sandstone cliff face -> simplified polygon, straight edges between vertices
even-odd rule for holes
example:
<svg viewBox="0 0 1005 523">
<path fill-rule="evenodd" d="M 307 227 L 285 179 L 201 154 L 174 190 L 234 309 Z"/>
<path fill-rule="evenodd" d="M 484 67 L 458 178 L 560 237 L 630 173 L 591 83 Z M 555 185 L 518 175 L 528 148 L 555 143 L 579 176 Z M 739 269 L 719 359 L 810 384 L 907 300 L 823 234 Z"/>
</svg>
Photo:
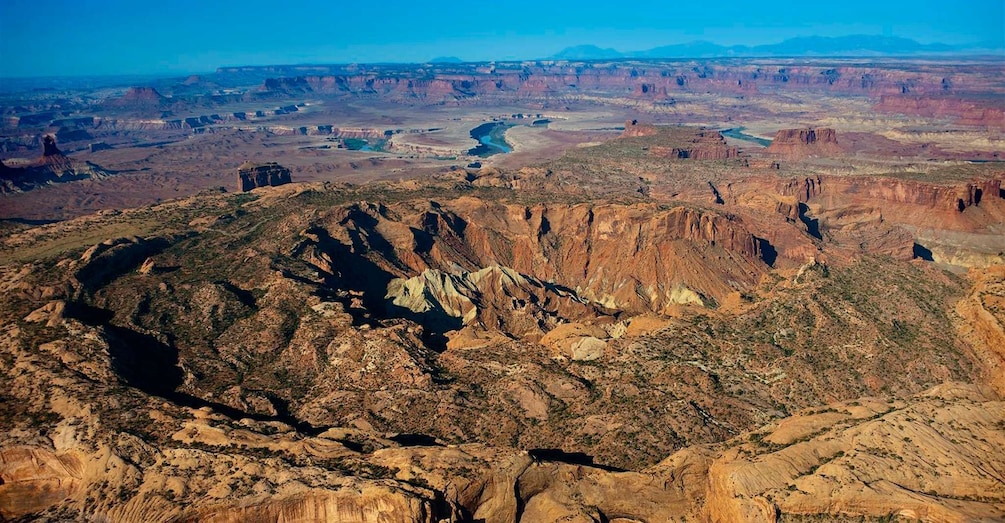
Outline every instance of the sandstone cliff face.
<svg viewBox="0 0 1005 523">
<path fill-rule="evenodd" d="M 831 239 L 844 243 L 864 245 L 864 251 L 883 252 L 899 258 L 919 257 L 966 267 L 994 265 L 1005 244 L 996 226 L 1005 218 L 1005 200 L 1001 196 L 1001 181 L 996 178 L 961 181 L 929 182 L 902 178 L 863 176 L 811 176 L 780 181 L 748 181 L 749 188 L 733 187 L 740 192 L 763 190 L 771 184 L 782 198 L 772 202 L 776 211 L 792 223 L 802 223 L 809 234 L 819 239 Z M 791 238 L 772 234 L 767 236 L 785 256 L 791 257 Z"/>
<path fill-rule="evenodd" d="M 606 307 L 639 312 L 649 310 L 660 311 L 676 303 L 675 289 L 683 285 L 709 300 L 720 300 L 738 285 L 751 285 L 763 271 L 758 242 L 735 216 L 681 207 L 661 211 L 654 205 L 621 206 L 615 205 L 538 205 L 529 207 L 499 204 L 473 199 L 463 199 L 426 209 L 382 210 L 375 206 L 355 207 L 333 216 L 325 227 L 329 235 L 346 243 L 381 244 L 393 249 L 395 259 L 407 266 L 407 273 L 381 260 L 374 260 L 396 277 L 408 277 L 431 268 L 454 273 L 456 266 L 472 272 L 496 264 L 542 281 L 551 281 L 574 290 L 580 297 Z M 724 257 L 715 270 L 701 262 L 702 251 Z M 633 254 L 625 257 L 626 246 Z"/>
<path fill-rule="evenodd" d="M 887 202 L 897 204 L 908 204 L 920 210 L 929 210 L 944 213 L 962 213 L 968 208 L 980 205 L 982 201 L 994 202 L 1002 199 L 1001 187 L 1002 181 L 998 179 L 979 180 L 954 184 L 937 184 L 891 178 L 818 176 L 786 181 L 780 188 L 780 192 L 784 195 L 797 197 L 802 203 L 823 199 L 836 203 L 844 198 Z"/>
<path fill-rule="evenodd" d="M 261 187 L 277 186 L 289 183 L 291 182 L 290 170 L 274 162 L 258 165 L 246 162 L 238 168 L 238 186 L 240 191 L 245 192 Z"/>
<path fill-rule="evenodd" d="M 805 129 L 784 129 L 778 131 L 766 151 L 770 154 L 790 159 L 798 159 L 813 156 L 830 156 L 842 153 L 843 150 L 838 143 L 836 133 L 833 129 L 825 128 L 814 129 L 809 128 Z"/>
<path fill-rule="evenodd" d="M 411 496 L 408 490 L 382 485 L 373 485 L 360 488 L 350 488 L 334 491 L 314 490 L 292 496 L 272 497 L 248 500 L 238 506 L 232 503 L 222 503 L 217 507 L 209 507 L 186 511 L 175 520 L 184 522 L 241 523 L 289 521 L 344 523 L 382 523 L 386 522 L 437 523 L 449 514 L 439 513 L 434 507 L 435 501 Z"/>
<path fill-rule="evenodd" d="M 77 452 L 56 453 L 42 447 L 0 447 L 0 518 L 13 518 L 42 511 L 80 493 L 84 484 L 83 464 Z"/>
</svg>

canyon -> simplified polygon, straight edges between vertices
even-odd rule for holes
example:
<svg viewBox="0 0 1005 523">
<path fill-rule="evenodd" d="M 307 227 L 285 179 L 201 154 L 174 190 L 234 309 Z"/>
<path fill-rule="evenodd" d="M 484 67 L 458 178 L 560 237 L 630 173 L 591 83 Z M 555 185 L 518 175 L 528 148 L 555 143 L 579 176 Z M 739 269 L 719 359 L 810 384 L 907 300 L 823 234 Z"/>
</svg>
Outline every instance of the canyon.
<svg viewBox="0 0 1005 523">
<path fill-rule="evenodd" d="M 1002 66 L 978 60 L 737 59 L 701 61 L 542 61 L 525 63 L 238 67 L 142 85 L 80 93 L 2 94 L 0 232 L 0 520 L 441 522 L 838 521 L 993 521 L 1005 517 L 1005 401 L 1005 172 L 995 103 L 1005 92 Z M 498 126 L 511 152 L 477 157 L 472 129 Z"/>
</svg>

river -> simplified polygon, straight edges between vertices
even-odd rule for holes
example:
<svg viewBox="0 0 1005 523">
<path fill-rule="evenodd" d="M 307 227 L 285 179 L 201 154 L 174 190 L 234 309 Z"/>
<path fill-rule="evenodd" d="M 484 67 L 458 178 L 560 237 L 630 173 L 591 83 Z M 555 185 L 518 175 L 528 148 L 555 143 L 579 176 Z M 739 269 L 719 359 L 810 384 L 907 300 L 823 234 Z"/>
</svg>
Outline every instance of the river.
<svg viewBox="0 0 1005 523">
<path fill-rule="evenodd" d="M 480 145 L 468 151 L 468 154 L 481 157 L 487 157 L 495 154 L 512 152 L 512 148 L 505 140 L 505 131 L 514 125 L 501 122 L 489 122 L 472 129 L 470 133 L 471 137 L 479 141 Z"/>
<path fill-rule="evenodd" d="M 753 142 L 766 147 L 771 144 L 771 140 L 756 137 L 742 132 L 746 128 L 741 127 L 737 128 L 731 128 L 720 131 L 722 135 L 736 139 Z"/>
</svg>

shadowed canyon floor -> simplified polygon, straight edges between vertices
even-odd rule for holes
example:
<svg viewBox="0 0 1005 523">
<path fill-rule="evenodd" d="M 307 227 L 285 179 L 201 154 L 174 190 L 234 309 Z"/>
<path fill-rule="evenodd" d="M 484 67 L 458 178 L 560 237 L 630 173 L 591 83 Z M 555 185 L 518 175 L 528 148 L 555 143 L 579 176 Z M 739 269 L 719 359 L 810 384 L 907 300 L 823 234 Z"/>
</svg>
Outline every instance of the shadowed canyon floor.
<svg viewBox="0 0 1005 523">
<path fill-rule="evenodd" d="M 227 152 L 212 158 L 218 139 L 239 141 L 253 163 L 274 160 L 290 168 L 294 183 L 242 192 L 211 190 L 220 175 L 177 181 L 191 195 L 87 214 L 81 206 L 54 223 L 6 221 L 0 247 L 0 520 L 441 522 L 870 521 L 993 521 L 1005 518 L 1005 194 L 1000 163 L 963 161 L 955 152 L 931 161 L 893 155 L 863 123 L 773 124 L 771 147 L 723 136 L 718 126 L 652 125 L 628 105 L 689 95 L 684 87 L 725 90 L 810 97 L 896 95 L 897 74 L 841 81 L 845 68 L 820 81 L 820 69 L 786 66 L 788 80 L 759 80 L 747 68 L 632 75 L 620 64 L 605 73 L 580 71 L 576 104 L 606 88 L 587 118 L 579 108 L 564 115 L 576 131 L 513 126 L 515 153 L 475 166 L 464 156 L 396 158 L 390 152 L 336 151 L 376 159 L 359 179 L 334 176 L 324 165 L 305 177 L 318 153 L 271 155 L 295 142 L 260 131 L 224 129 L 226 121 L 144 156 L 152 171 L 206 159 L 208 173 L 227 163 Z M 286 99 L 293 93 L 344 100 L 372 96 L 392 114 L 419 99 L 465 103 L 520 92 L 530 99 L 573 104 L 570 93 L 556 94 L 555 66 L 539 67 L 540 84 L 500 71 L 497 87 L 471 79 L 410 84 L 380 76 L 371 84 L 343 73 L 271 80 L 243 99 L 204 99 L 201 107 Z M 133 89 L 106 106 L 122 118 L 189 107 L 180 89 L 169 96 Z M 130 173 L 27 187 L 3 196 L 7 213 L 89 184 L 112 184 Z M 955 93 L 998 89 L 999 69 L 962 68 Z M 927 96 L 929 84 L 937 64 L 913 70 L 916 97 Z M 547 147 L 520 161 L 520 139 L 550 137 Z M 378 140 L 359 129 L 333 138 Z M 625 130 L 598 131 L 604 117 Z M 614 81 L 625 83 L 621 97 L 609 94 Z M 401 172 L 388 173 L 387 162 L 401 160 Z M 226 171 L 231 188 L 241 161 Z"/>
</svg>

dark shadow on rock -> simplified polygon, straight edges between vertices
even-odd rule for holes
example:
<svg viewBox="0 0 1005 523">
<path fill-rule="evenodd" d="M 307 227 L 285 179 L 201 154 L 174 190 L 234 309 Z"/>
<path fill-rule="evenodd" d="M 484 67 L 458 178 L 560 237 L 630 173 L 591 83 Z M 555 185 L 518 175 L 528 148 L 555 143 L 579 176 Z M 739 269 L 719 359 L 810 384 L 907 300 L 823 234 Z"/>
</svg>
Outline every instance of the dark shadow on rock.
<svg viewBox="0 0 1005 523">
<path fill-rule="evenodd" d="M 75 319 L 87 325 L 98 327 L 105 325 L 114 317 L 114 311 L 91 306 L 83 303 L 70 301 L 66 304 L 65 313 L 67 317 Z"/>
<path fill-rule="evenodd" d="M 527 451 L 531 458 L 537 461 L 545 461 L 587 466 L 611 472 L 626 472 L 627 470 L 611 466 L 594 463 L 593 457 L 581 452 L 566 452 L 560 449 L 553 449 L 541 448 L 539 449 L 531 449 Z"/>
<path fill-rule="evenodd" d="M 418 254 L 428 254 L 431 250 L 435 242 L 433 236 L 426 231 L 414 228 L 410 228 L 415 246 L 415 252 Z"/>
<path fill-rule="evenodd" d="M 754 238 L 758 245 L 758 249 L 761 255 L 761 259 L 769 266 L 773 268 L 778 255 L 776 248 L 767 240 L 763 238 L 755 237 Z"/>
<path fill-rule="evenodd" d="M 387 438 L 405 447 L 418 446 L 438 446 L 442 447 L 443 445 L 437 442 L 435 438 L 429 435 L 413 433 L 401 433 Z"/>
<path fill-rule="evenodd" d="M 462 327 L 462 319 L 449 316 L 440 306 L 420 314 L 396 305 L 386 298 L 388 285 L 396 276 L 365 255 L 371 252 L 399 269 L 401 273 L 407 273 L 411 270 L 398 259 L 393 246 L 376 231 L 377 219 L 361 211 L 355 209 L 341 224 L 346 225 L 351 221 L 351 226 L 347 228 L 352 245 L 347 245 L 334 239 L 323 228 L 313 228 L 310 232 L 316 235 L 318 248 L 328 255 L 337 274 L 330 274 L 326 286 L 333 290 L 347 290 L 359 294 L 366 311 L 350 307 L 345 308 L 353 317 L 354 324 L 359 325 L 382 319 L 401 318 L 410 320 L 423 325 L 422 341 L 431 349 L 441 351 L 445 349 L 447 340 L 445 333 Z M 413 236 L 420 247 L 430 249 L 435 240 L 433 235 L 424 230 L 412 229 Z"/>
<path fill-rule="evenodd" d="M 176 351 L 153 336 L 110 323 L 114 316 L 113 311 L 71 301 L 66 308 L 66 315 L 83 323 L 103 330 L 111 359 L 112 370 L 128 385 L 149 394 L 164 397 L 170 397 L 182 382 L 183 374 L 178 365 L 178 355 Z"/>
<path fill-rule="evenodd" d="M 115 315 L 112 311 L 79 303 L 72 302 L 67 305 L 66 315 L 88 325 L 103 329 L 108 346 L 113 370 L 125 384 L 151 395 L 161 397 L 181 406 L 196 409 L 208 407 L 214 411 L 234 420 L 248 418 L 256 421 L 279 422 L 292 426 L 300 433 L 316 436 L 330 427 L 314 427 L 308 423 L 298 420 L 290 411 L 288 402 L 276 396 L 265 394 L 277 413 L 273 416 L 246 412 L 237 408 L 203 399 L 177 390 L 183 383 L 184 373 L 180 367 L 177 349 L 159 340 L 155 337 L 129 328 L 109 323 Z"/>
<path fill-rule="evenodd" d="M 707 181 L 708 184 L 713 194 L 714 198 L 714 203 L 721 205 L 725 203 L 721 195 L 721 194 L 712 182 L 713 181 Z"/>
<path fill-rule="evenodd" d="M 8 222 L 34 226 L 56 223 L 60 222 L 62 220 L 48 219 L 38 219 L 16 218 L 8 218 L 0 220 L 0 222 Z"/>
<path fill-rule="evenodd" d="M 176 350 L 166 345 L 153 336 L 130 329 L 106 323 L 104 328 L 107 335 L 113 370 L 129 385 L 150 394 L 173 399 L 176 389 L 182 384 L 183 373 L 178 364 L 178 354 Z"/>
<path fill-rule="evenodd" d="M 427 347 L 438 352 L 445 350 L 448 339 L 445 333 L 460 329 L 463 325 L 463 319 L 449 315 L 438 303 L 433 303 L 434 307 L 427 311 L 421 312 L 415 312 L 407 308 L 396 305 L 390 300 L 386 300 L 384 306 L 384 313 L 387 318 L 401 318 L 410 320 L 423 326 L 421 338 Z"/>
<path fill-rule="evenodd" d="M 923 260 L 928 261 L 934 261 L 933 254 L 931 250 L 917 243 L 913 243 L 913 254 L 914 258 Z"/>
<path fill-rule="evenodd" d="M 822 240 L 822 237 L 819 226 L 819 220 L 808 216 L 809 207 L 805 204 L 800 202 L 798 205 L 798 214 L 800 221 L 806 225 L 808 233 L 815 238 Z"/>
<path fill-rule="evenodd" d="M 214 284 L 219 285 L 227 291 L 234 295 L 243 305 L 252 309 L 257 309 L 255 295 L 249 291 L 236 286 L 229 282 L 221 280 L 213 282 Z M 291 274 L 288 275 L 284 270 L 283 277 L 295 277 Z"/>
<path fill-rule="evenodd" d="M 336 274 L 328 274 L 326 284 L 330 289 L 352 291 L 360 294 L 363 304 L 370 312 L 384 311 L 384 300 L 388 283 L 395 277 L 362 254 L 369 250 L 356 230 L 350 232 L 354 246 L 348 246 L 332 238 L 325 229 L 315 228 L 310 231 L 318 236 L 318 248 L 330 256 Z M 367 323 L 366 319 L 360 316 L 359 311 L 346 307 L 352 316 L 356 325 Z"/>
<path fill-rule="evenodd" d="M 296 428 L 297 431 L 304 434 L 315 436 L 325 431 L 329 427 L 315 427 L 309 423 L 298 419 L 292 414 L 288 401 L 272 394 L 264 394 L 266 398 L 270 401 L 277 414 L 273 417 L 265 416 L 265 421 L 280 421 Z"/>
<path fill-rule="evenodd" d="M 76 278 L 89 290 L 93 291 L 99 288 L 118 277 L 137 268 L 145 259 L 161 252 L 169 246 L 170 242 L 164 238 L 154 238 L 152 239 L 141 239 L 125 241 L 111 246 L 98 254 L 75 274 Z"/>
</svg>

